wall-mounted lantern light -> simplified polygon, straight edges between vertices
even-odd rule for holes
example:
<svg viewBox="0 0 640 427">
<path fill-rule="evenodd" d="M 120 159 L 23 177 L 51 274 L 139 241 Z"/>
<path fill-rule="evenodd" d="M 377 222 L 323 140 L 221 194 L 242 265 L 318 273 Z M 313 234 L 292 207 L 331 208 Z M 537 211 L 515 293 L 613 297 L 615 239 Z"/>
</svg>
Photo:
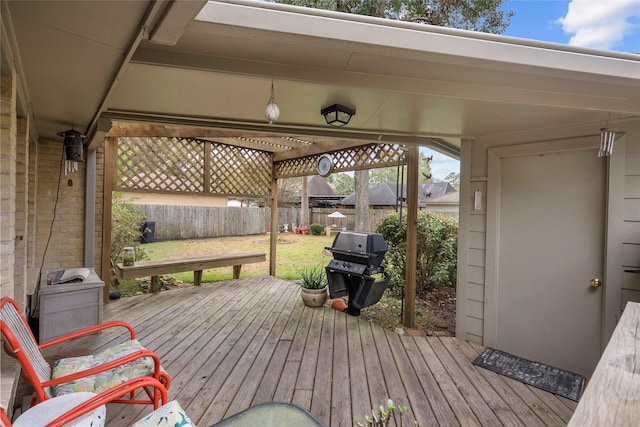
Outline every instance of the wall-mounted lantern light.
<svg viewBox="0 0 640 427">
<path fill-rule="evenodd" d="M 65 175 L 69 172 L 77 171 L 78 167 L 78 162 L 84 162 L 83 151 L 84 153 L 83 141 L 88 137 L 73 129 L 57 133 L 57 135 L 64 138 L 63 145 L 64 143 L 65 163 Z"/>
</svg>

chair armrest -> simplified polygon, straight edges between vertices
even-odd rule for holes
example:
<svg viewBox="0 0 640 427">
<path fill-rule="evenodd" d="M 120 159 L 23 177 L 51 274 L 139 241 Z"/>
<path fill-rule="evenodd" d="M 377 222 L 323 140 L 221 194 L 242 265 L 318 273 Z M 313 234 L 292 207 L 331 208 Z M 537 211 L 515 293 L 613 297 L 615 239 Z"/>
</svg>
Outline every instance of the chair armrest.
<svg viewBox="0 0 640 427">
<path fill-rule="evenodd" d="M 74 339 L 90 334 L 111 328 L 118 327 L 122 327 L 129 330 L 131 340 L 135 339 L 135 332 L 132 326 L 126 322 L 122 321 L 109 321 L 93 326 L 87 327 L 77 331 L 61 336 L 38 346 L 41 349 L 55 345 Z"/>
<path fill-rule="evenodd" d="M 101 393 L 84 402 L 80 405 L 55 419 L 45 426 L 48 427 L 59 427 L 64 425 L 90 411 L 132 392 L 142 387 L 153 387 L 160 391 L 161 395 L 161 406 L 168 402 L 167 389 L 156 379 L 149 377 L 139 377 L 128 381 Z"/>
<path fill-rule="evenodd" d="M 112 369 L 141 358 L 148 357 L 152 358 L 154 361 L 154 377 L 159 379 L 161 370 L 160 365 L 160 361 L 158 357 L 154 352 L 144 349 L 146 350 L 139 350 L 121 357 L 92 368 L 67 375 L 58 378 L 45 381 L 41 383 L 43 387 L 53 386 L 65 383 L 101 373 Z"/>
</svg>

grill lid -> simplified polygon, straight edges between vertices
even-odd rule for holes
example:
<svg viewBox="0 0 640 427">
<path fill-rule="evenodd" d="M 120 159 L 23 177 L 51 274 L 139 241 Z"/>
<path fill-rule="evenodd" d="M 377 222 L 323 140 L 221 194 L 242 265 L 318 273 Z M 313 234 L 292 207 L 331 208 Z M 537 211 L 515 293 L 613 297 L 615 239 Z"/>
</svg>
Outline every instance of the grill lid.
<svg viewBox="0 0 640 427">
<path fill-rule="evenodd" d="M 337 234 L 331 248 L 325 248 L 332 252 L 334 259 L 356 263 L 365 264 L 371 268 L 375 268 L 379 267 L 388 249 L 387 245 L 382 235 L 377 233 L 370 233 L 346 231 L 342 231 Z"/>
</svg>

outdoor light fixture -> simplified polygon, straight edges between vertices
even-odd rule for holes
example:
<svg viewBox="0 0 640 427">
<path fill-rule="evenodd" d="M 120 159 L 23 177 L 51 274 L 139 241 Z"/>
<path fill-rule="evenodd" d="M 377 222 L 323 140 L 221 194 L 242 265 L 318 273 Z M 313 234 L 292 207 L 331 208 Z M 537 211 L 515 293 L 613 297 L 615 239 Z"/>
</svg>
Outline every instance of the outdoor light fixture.
<svg viewBox="0 0 640 427">
<path fill-rule="evenodd" d="M 57 133 L 58 136 L 64 137 L 63 145 L 64 143 L 65 163 L 65 175 L 69 172 L 77 171 L 78 167 L 78 162 L 84 162 L 83 153 L 83 141 L 88 137 L 73 129 Z"/>
<path fill-rule="evenodd" d="M 267 104 L 265 108 L 265 116 L 268 121 L 270 126 L 273 122 L 279 118 L 280 111 L 278 107 L 274 98 L 274 87 L 272 81 L 271 88 L 271 95 Z"/>
<path fill-rule="evenodd" d="M 330 106 L 326 107 L 321 110 L 321 113 L 324 117 L 327 123 L 328 124 L 337 127 L 343 126 L 349 123 L 352 116 L 355 115 L 355 109 L 350 108 L 339 104 L 335 104 Z"/>
<path fill-rule="evenodd" d="M 598 153 L 598 157 L 612 156 L 613 146 L 616 135 L 616 129 L 606 127 L 600 129 L 600 148 Z"/>
</svg>

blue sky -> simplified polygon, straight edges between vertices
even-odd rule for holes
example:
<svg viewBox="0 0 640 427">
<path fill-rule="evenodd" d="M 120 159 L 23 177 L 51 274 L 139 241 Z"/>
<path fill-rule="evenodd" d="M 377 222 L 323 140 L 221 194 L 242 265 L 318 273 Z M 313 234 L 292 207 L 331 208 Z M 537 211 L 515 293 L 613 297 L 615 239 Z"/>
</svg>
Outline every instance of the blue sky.
<svg viewBox="0 0 640 427">
<path fill-rule="evenodd" d="M 640 0 L 504 0 L 503 10 L 512 10 L 516 13 L 512 18 L 509 26 L 503 35 L 582 47 L 601 49 L 623 52 L 640 53 Z M 459 162 L 445 155 L 424 148 L 420 151 L 427 156 L 434 155 L 431 167 L 434 178 L 442 180 L 450 172 L 459 172 Z"/>
<path fill-rule="evenodd" d="M 504 0 L 503 10 L 513 10 L 515 13 L 504 35 L 571 45 L 575 46 L 634 53 L 640 53 L 640 0 Z"/>
</svg>

